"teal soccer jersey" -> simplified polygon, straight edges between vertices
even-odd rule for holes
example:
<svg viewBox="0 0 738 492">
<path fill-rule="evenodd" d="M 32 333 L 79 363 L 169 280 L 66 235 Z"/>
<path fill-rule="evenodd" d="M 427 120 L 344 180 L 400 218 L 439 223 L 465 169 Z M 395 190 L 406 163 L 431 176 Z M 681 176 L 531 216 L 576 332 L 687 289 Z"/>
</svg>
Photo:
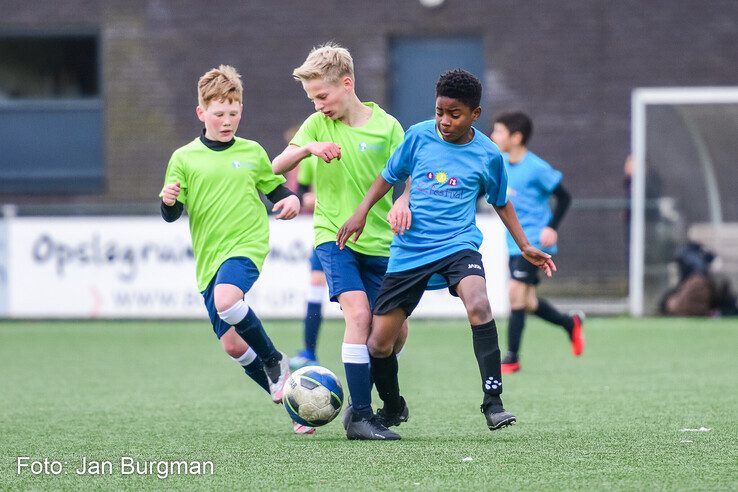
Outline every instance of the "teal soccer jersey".
<svg viewBox="0 0 738 492">
<path fill-rule="evenodd" d="M 408 129 L 404 140 L 392 156 L 381 175 L 390 185 L 411 176 L 410 206 L 412 217 L 412 226 L 402 235 L 396 235 L 391 246 L 388 273 L 409 270 L 435 261 L 465 249 L 479 250 L 483 237 L 475 222 L 477 197 L 484 191 L 488 203 L 498 206 L 506 205 L 507 179 L 502 157 L 497 147 L 485 134 L 474 128 L 474 137 L 469 143 L 461 145 L 446 142 L 437 134 L 435 120 L 430 120 L 416 124 Z"/>
<path fill-rule="evenodd" d="M 541 245 L 540 240 L 541 232 L 550 222 L 552 215 L 549 200 L 553 191 L 559 184 L 562 178 L 562 173 L 532 152 L 527 151 L 525 157 L 517 163 L 510 163 L 508 156 L 504 154 L 506 171 L 508 176 L 508 197 L 514 206 L 524 233 L 532 245 L 550 254 L 554 254 L 557 250 L 556 245 L 546 248 Z M 510 255 L 520 255 L 521 252 L 508 230 L 507 235 L 507 244 Z"/>
</svg>

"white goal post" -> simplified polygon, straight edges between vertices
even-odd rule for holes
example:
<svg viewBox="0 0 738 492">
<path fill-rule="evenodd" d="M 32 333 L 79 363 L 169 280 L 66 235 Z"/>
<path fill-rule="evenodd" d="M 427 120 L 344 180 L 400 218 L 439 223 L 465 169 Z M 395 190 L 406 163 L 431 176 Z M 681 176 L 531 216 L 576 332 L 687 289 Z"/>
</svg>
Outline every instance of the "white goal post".
<svg viewBox="0 0 738 492">
<path fill-rule="evenodd" d="M 672 87 L 670 88 L 638 88 L 633 90 L 631 100 L 631 147 L 633 162 L 633 172 L 631 184 L 631 206 L 629 280 L 629 308 L 632 316 L 644 316 L 645 235 L 646 191 L 646 164 L 647 146 L 646 123 L 648 106 L 662 105 L 733 104 L 738 103 L 738 87 Z M 711 167 L 709 156 L 697 133 L 690 128 L 694 140 L 694 144 L 702 162 L 703 172 L 708 193 L 707 197 L 710 220 L 713 225 L 719 225 L 722 221 L 722 217 L 716 183 L 716 177 Z"/>
</svg>

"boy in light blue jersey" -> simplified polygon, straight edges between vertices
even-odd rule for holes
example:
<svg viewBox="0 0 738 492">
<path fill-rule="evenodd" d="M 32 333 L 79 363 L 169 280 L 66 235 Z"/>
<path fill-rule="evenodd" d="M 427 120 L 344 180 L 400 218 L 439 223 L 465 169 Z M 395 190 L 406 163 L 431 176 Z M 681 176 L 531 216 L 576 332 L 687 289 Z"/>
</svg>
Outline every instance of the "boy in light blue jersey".
<svg viewBox="0 0 738 492">
<path fill-rule="evenodd" d="M 502 114 L 496 118 L 492 138 L 502 151 L 508 176 L 508 194 L 515 207 L 524 232 L 534 245 L 549 254 L 555 254 L 557 250 L 557 229 L 572 199 L 562 184 L 562 173 L 529 150 L 526 146 L 532 132 L 531 118 L 520 112 Z M 565 315 L 544 299 L 537 298 L 536 287 L 540 281 L 537 268 L 525 259 L 509 232 L 507 238 L 511 279 L 509 291 L 511 310 L 508 326 L 508 352 L 502 361 L 502 373 L 507 374 L 520 370 L 519 351 L 527 311 L 561 327 L 567 332 L 574 356 L 581 356 L 584 346 L 582 314 Z M 552 195 L 556 198 L 556 207 L 552 214 L 549 202 Z"/>
<path fill-rule="evenodd" d="M 362 232 L 369 209 L 397 182 L 411 177 L 410 204 L 413 225 L 402 234 L 396 235 L 391 245 L 388 268 L 377 298 L 368 346 L 371 357 L 371 373 L 378 392 L 385 405 L 377 414 L 385 426 L 395 426 L 408 419 L 407 405 L 399 390 L 396 358 L 391 355 L 403 323 L 418 304 L 432 277 L 439 275 L 444 278 L 452 295 L 460 297 L 465 306 L 472 331 L 474 350 L 481 376 L 484 396 L 481 408 L 491 431 L 515 423 L 515 416 L 504 410 L 501 399 L 502 383 L 497 332 L 487 295 L 482 258 L 478 251 L 483 237 L 475 223 L 477 197 L 484 192 L 515 239 L 526 258 L 550 275 L 556 269 L 549 256 L 530 245 L 506 196 L 507 179 L 501 154 L 489 138 L 471 126 L 480 116 L 481 82 L 463 69 L 443 73 L 436 86 L 436 119 L 414 125 L 407 131 L 403 142 L 396 150 L 354 214 L 339 231 L 337 238 L 340 248 L 353 236 L 355 241 Z"/>
</svg>

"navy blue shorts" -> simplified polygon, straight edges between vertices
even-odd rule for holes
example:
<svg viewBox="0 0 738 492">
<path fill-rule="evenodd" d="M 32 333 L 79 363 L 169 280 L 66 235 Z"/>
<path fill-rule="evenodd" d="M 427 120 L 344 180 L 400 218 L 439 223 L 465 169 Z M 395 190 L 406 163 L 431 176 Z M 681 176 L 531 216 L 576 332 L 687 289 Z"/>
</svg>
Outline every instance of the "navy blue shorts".
<svg viewBox="0 0 738 492">
<path fill-rule="evenodd" d="M 243 257 L 234 257 L 226 260 L 221 265 L 205 291 L 201 293 L 203 295 L 206 308 L 215 333 L 219 340 L 231 327 L 231 326 L 220 318 L 215 305 L 214 296 L 215 285 L 222 284 L 229 284 L 234 285 L 241 289 L 244 293 L 248 292 L 259 277 L 259 272 L 257 267 L 249 258 Z"/>
<path fill-rule="evenodd" d="M 337 302 L 339 294 L 350 291 L 364 291 L 367 295 L 371 309 L 373 308 L 388 265 L 388 257 L 367 255 L 356 252 L 347 247 L 342 250 L 333 242 L 326 242 L 317 246 L 315 250 L 325 273 L 331 301 Z"/>
<path fill-rule="evenodd" d="M 508 264 L 510 273 L 512 279 L 528 285 L 537 286 L 540 282 L 540 269 L 526 260 L 522 255 L 510 255 Z"/>
<path fill-rule="evenodd" d="M 317 253 L 316 249 L 313 249 L 312 254 L 310 258 L 310 265 L 311 271 L 323 271 L 323 268 Z"/>
</svg>

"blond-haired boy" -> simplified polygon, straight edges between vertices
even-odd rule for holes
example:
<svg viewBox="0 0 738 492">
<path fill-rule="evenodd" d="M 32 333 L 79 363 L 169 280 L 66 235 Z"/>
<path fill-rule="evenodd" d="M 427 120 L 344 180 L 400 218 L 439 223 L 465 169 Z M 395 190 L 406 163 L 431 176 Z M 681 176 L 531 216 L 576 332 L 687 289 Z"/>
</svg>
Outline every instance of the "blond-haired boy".
<svg viewBox="0 0 738 492">
<path fill-rule="evenodd" d="M 288 146 L 272 163 L 273 171 L 278 174 L 291 170 L 303 159 L 311 155 L 319 157 L 315 182 L 316 201 L 314 215 L 315 248 L 326 275 L 331 300 L 340 304 L 346 323 L 342 354 L 347 383 L 352 401 L 351 409 L 343 416 L 348 439 L 394 440 L 400 437 L 376 420 L 371 407 L 371 383 L 369 367 L 369 355 L 366 344 L 371 324 L 371 310 L 386 270 L 392 233 L 387 217 L 392 205 L 390 194 L 383 197 L 367 218 L 365 233 L 360 240 L 341 250 L 336 246 L 336 233 L 358 205 L 391 154 L 404 138 L 400 123 L 373 102 L 362 103 L 356 95 L 353 60 L 348 50 L 334 43 L 328 43 L 312 50 L 303 64 L 294 70 L 293 77 L 300 82 L 308 97 L 314 103 L 316 112 L 306 119 Z M 396 349 L 405 341 L 403 337 Z"/>
<path fill-rule="evenodd" d="M 198 81 L 198 105 L 195 112 L 205 128 L 200 136 L 174 152 L 167 167 L 164 186 L 160 195 L 162 216 L 168 223 L 177 220 L 186 206 L 189 216 L 189 223 L 196 263 L 198 290 L 202 293 L 213 328 L 225 352 L 244 368 L 246 374 L 271 394 L 273 401 L 279 404 L 289 371 L 288 360 L 282 353 L 276 350 L 255 313 L 243 298 L 257 280 L 269 247 L 269 228 L 266 210 L 259 198 L 258 190 L 264 193 L 273 204 L 278 219 L 292 219 L 299 211 L 299 199 L 284 186 L 284 178 L 273 174 L 268 156 L 258 143 L 235 136 L 242 114 L 243 91 L 239 73 L 232 66 L 222 65 L 205 73 Z M 300 434 L 315 430 L 294 424 L 294 430 Z"/>
</svg>

